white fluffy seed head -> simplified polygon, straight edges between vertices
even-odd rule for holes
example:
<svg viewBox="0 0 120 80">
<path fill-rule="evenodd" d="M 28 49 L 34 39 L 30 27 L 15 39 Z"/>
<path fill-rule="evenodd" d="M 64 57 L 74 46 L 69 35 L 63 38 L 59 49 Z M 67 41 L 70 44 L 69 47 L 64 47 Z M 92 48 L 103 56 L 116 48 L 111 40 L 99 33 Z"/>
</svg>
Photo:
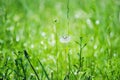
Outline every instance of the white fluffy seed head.
<svg viewBox="0 0 120 80">
<path fill-rule="evenodd" d="M 63 43 L 69 43 L 71 39 L 71 37 L 69 36 L 63 36 L 60 38 L 60 42 Z"/>
</svg>

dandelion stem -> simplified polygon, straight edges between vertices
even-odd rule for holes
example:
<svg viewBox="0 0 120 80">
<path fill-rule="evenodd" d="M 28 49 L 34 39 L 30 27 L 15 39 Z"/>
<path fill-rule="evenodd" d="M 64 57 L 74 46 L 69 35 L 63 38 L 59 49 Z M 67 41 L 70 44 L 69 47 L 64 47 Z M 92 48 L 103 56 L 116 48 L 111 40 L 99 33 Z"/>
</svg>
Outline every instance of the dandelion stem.
<svg viewBox="0 0 120 80">
<path fill-rule="evenodd" d="M 67 0 L 67 33 L 69 36 L 69 0 Z"/>
<path fill-rule="evenodd" d="M 55 48 L 56 48 L 55 51 L 56 52 L 57 80 L 58 80 L 58 73 L 60 73 L 58 72 L 58 46 L 57 43 L 59 42 L 57 41 L 57 28 L 56 28 L 56 23 L 55 23 L 55 41 L 57 42 L 55 43 Z M 55 21 L 56 22 L 56 21 Z"/>
</svg>

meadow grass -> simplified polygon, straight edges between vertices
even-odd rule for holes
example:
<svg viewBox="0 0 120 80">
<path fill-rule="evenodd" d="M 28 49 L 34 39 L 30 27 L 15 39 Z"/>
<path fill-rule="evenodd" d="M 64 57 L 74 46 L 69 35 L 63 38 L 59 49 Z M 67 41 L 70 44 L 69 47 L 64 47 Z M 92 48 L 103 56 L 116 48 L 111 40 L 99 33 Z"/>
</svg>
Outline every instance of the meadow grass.
<svg viewBox="0 0 120 80">
<path fill-rule="evenodd" d="M 120 22 L 120 0 L 0 0 L 0 80 L 120 80 L 120 26 L 119 28 Z"/>
</svg>

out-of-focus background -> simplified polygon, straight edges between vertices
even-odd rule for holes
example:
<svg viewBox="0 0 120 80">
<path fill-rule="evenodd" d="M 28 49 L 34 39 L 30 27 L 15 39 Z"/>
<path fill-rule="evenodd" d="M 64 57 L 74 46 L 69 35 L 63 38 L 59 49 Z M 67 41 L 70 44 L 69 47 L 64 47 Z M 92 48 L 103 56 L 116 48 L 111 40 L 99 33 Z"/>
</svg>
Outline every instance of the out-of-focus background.
<svg viewBox="0 0 120 80">
<path fill-rule="evenodd" d="M 27 50 L 29 54 L 31 62 L 40 78 L 41 79 L 46 80 L 47 78 L 44 72 L 40 66 L 37 59 L 38 59 L 42 62 L 47 73 L 51 80 L 81 80 L 79 79 L 87 80 L 85 79 L 94 80 L 106 79 L 116 80 L 120 80 L 120 63 L 119 61 L 120 53 L 120 1 L 118 0 L 69 0 L 69 4 L 67 0 L 0 0 L 0 78 L 11 80 L 15 79 L 25 79 L 29 79 L 36 80 L 37 78 L 34 72 L 30 66 L 27 60 L 23 55 L 23 50 Z M 79 55 L 80 46 L 78 45 L 80 41 L 80 37 L 82 37 L 82 45 L 87 44 L 82 50 L 82 56 L 81 56 L 83 64 L 81 69 L 77 67 L 79 63 Z M 21 67 L 21 61 L 22 59 L 23 67 Z M 69 21 L 69 26 L 68 24 Z M 69 31 L 69 36 L 68 34 Z"/>
</svg>

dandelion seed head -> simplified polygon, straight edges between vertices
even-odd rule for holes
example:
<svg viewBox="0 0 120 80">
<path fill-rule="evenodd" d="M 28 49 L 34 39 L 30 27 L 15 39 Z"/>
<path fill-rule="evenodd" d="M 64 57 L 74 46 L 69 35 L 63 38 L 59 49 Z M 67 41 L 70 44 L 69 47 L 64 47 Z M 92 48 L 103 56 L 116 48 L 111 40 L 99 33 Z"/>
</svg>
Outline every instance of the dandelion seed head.
<svg viewBox="0 0 120 80">
<path fill-rule="evenodd" d="M 71 37 L 69 36 L 63 36 L 60 38 L 60 42 L 63 43 L 69 43 L 71 39 Z"/>
</svg>

